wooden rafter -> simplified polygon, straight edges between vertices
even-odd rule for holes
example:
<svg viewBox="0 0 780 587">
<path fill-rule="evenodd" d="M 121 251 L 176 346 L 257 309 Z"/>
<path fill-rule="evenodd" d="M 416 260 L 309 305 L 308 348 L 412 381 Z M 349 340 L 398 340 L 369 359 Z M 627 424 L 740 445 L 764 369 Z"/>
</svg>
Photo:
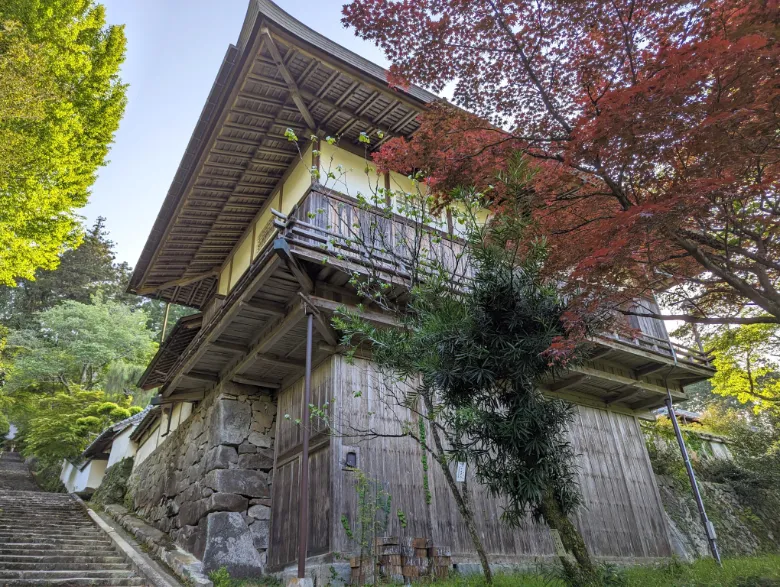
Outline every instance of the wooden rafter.
<svg viewBox="0 0 780 587">
<path fill-rule="evenodd" d="M 316 124 L 302 96 L 295 80 L 287 68 L 268 28 L 262 28 L 261 32 L 265 37 L 265 44 L 271 55 L 288 87 L 292 99 L 306 122 L 314 132 L 316 129 Z"/>
</svg>

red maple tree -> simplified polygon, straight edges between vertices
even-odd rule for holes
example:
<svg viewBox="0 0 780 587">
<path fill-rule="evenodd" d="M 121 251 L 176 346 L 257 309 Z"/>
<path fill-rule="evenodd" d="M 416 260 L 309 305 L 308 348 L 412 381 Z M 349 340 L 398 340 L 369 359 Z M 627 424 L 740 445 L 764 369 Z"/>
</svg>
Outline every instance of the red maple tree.
<svg viewBox="0 0 780 587">
<path fill-rule="evenodd" d="M 584 311 L 607 305 L 624 309 L 630 300 L 663 291 L 663 303 L 677 312 L 663 317 L 707 324 L 780 323 L 780 202 L 778 186 L 780 80 L 779 13 L 777 0 L 354 0 L 344 7 L 344 23 L 383 48 L 391 62 L 393 83 L 415 82 L 440 91 L 450 86 L 459 109 L 439 103 L 421 117 L 422 127 L 411 140 L 393 139 L 376 155 L 382 166 L 422 169 L 443 195 L 452 185 L 492 186 L 500 196 L 521 198 L 532 219 L 532 230 L 549 240 L 549 270 L 564 276 Z M 527 190 L 500 190 L 501 178 L 509 176 L 519 151 L 532 169 Z"/>
</svg>

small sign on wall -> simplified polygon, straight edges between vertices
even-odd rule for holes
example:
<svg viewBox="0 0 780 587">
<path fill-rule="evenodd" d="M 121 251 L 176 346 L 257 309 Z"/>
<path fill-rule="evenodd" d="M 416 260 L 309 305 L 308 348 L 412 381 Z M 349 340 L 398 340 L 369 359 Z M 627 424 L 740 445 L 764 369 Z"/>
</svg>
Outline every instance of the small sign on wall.
<svg viewBox="0 0 780 587">
<path fill-rule="evenodd" d="M 456 470 L 456 482 L 460 483 L 464 483 L 466 478 L 466 462 L 458 462 Z"/>
</svg>

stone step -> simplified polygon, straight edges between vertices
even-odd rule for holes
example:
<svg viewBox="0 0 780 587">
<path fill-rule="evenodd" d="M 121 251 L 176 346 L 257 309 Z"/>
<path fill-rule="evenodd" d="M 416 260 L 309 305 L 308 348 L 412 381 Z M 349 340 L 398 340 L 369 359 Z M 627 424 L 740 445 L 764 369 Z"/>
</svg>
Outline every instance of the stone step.
<svg viewBox="0 0 780 587">
<path fill-rule="evenodd" d="M 0 580 L 7 579 L 52 579 L 85 578 L 124 579 L 133 577 L 133 572 L 128 569 L 126 570 L 85 570 L 81 571 L 77 570 L 31 570 L 27 571 L 13 570 L 0 570 Z"/>
<path fill-rule="evenodd" d="M 18 544 L 33 545 L 51 545 L 52 547 L 67 546 L 78 547 L 86 549 L 112 543 L 108 537 L 86 538 L 61 538 L 42 536 L 17 536 L 9 538 L 0 539 L 0 545 L 7 547 L 13 546 Z"/>
<path fill-rule="evenodd" d="M 100 571 L 104 570 L 107 571 L 129 571 L 128 563 L 120 560 L 119 562 L 110 563 L 96 562 L 70 562 L 66 563 L 58 562 L 0 562 L 0 569 L 5 570 L 28 570 L 55 571 L 59 570 L 66 571 L 76 570 L 83 571 L 91 570 Z"/>
<path fill-rule="evenodd" d="M 28 528 L 0 526 L 0 537 L 8 537 L 24 535 L 36 535 L 64 537 L 73 537 L 106 536 L 93 528 L 73 529 L 55 528 L 51 529 L 39 528 L 32 530 Z"/>
<path fill-rule="evenodd" d="M 2 584 L 5 587 L 50 586 L 60 585 L 66 587 L 114 586 L 119 587 L 141 586 L 145 585 L 145 581 L 139 577 L 120 579 L 112 579 L 109 581 L 103 578 L 94 578 L 80 577 L 82 578 L 42 579 L 24 579 L 4 580 Z"/>
<path fill-rule="evenodd" d="M 125 561 L 120 555 L 112 555 L 98 556 L 94 554 L 76 555 L 62 555 L 54 553 L 43 555 L 0 555 L 0 568 L 4 568 L 6 564 L 23 563 L 62 563 L 64 566 L 73 563 L 120 563 Z"/>
<path fill-rule="evenodd" d="M 73 537 L 73 538 L 95 536 L 106 536 L 93 528 L 95 527 L 87 527 L 72 529 L 74 530 L 59 528 L 35 528 L 35 530 L 31 530 L 30 527 L 18 527 L 0 526 L 0 535 L 8 537 L 9 536 L 43 535 L 60 537 L 64 538 Z"/>
<path fill-rule="evenodd" d="M 76 547 L 69 547 L 65 545 L 58 546 L 42 544 L 22 544 L 20 545 L 0 545 L 0 555 L 14 555 L 27 554 L 33 556 L 45 556 L 53 553 L 65 555 L 87 556 L 93 553 L 103 555 L 115 554 L 116 550 L 109 545 L 87 549 Z"/>
</svg>

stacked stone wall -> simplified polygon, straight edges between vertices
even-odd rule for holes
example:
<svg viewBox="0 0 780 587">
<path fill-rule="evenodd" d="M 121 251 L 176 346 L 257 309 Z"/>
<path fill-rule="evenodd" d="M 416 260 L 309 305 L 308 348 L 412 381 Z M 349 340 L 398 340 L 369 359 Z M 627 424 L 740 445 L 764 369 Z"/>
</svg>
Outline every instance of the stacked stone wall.
<svg viewBox="0 0 780 587">
<path fill-rule="evenodd" d="M 269 395 L 260 393 L 253 387 L 225 382 L 197 405 L 190 417 L 175 430 L 133 472 L 129 485 L 134 511 L 162 531 L 168 533 L 172 540 L 202 560 L 206 572 L 225 565 L 233 576 L 249 576 L 264 571 L 269 537 L 271 484 L 273 467 L 276 406 Z"/>
</svg>

